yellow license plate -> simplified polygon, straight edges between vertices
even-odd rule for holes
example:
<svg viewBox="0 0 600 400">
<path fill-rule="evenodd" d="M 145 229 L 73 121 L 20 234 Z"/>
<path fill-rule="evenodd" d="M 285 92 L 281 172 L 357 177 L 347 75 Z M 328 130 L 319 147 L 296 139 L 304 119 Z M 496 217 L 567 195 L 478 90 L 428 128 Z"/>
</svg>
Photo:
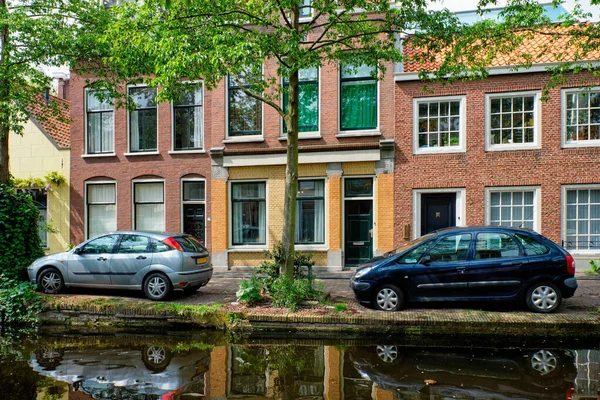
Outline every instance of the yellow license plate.
<svg viewBox="0 0 600 400">
<path fill-rule="evenodd" d="M 203 264 L 207 262 L 207 257 L 204 257 L 200 258 L 196 258 L 196 264 Z"/>
</svg>

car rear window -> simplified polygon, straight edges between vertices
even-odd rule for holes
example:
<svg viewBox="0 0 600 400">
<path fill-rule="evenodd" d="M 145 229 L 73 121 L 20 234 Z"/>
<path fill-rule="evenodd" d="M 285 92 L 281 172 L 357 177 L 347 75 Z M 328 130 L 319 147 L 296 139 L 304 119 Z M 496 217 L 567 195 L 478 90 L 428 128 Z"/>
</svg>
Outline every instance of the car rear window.
<svg viewBox="0 0 600 400">
<path fill-rule="evenodd" d="M 533 255 L 543 255 L 549 253 L 549 248 L 537 240 L 531 237 L 524 235 L 519 234 L 515 234 L 515 236 L 523 246 L 526 255 L 530 256 Z"/>
<path fill-rule="evenodd" d="M 174 241 L 175 240 L 181 245 L 185 252 L 204 252 L 206 251 L 205 247 L 201 244 L 199 240 L 192 236 L 185 236 L 183 237 L 174 237 Z"/>
</svg>

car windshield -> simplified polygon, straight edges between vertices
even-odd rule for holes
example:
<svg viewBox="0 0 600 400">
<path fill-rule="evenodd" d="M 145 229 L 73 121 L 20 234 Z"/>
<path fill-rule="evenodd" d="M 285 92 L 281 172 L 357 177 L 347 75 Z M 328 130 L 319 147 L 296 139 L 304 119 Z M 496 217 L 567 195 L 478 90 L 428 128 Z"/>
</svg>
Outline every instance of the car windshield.
<svg viewBox="0 0 600 400">
<path fill-rule="evenodd" d="M 400 253 L 425 241 L 430 239 L 431 238 L 435 235 L 434 233 L 430 233 L 430 234 L 425 235 L 404 244 L 384 254 L 383 257 L 388 258 L 392 256 Z"/>
</svg>

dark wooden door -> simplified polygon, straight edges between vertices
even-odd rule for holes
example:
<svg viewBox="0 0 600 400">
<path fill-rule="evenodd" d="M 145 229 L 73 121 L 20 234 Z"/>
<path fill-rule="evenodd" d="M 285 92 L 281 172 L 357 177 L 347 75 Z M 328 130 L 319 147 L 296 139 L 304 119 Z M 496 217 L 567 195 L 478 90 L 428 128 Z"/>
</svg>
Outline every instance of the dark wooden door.
<svg viewBox="0 0 600 400">
<path fill-rule="evenodd" d="M 205 243 L 205 204 L 184 204 L 184 233 L 190 234 L 194 236 L 202 241 L 202 243 Z"/>
<path fill-rule="evenodd" d="M 456 226 L 456 193 L 436 193 L 434 194 L 421 194 L 421 236 L 436 230 Z"/>
<path fill-rule="evenodd" d="M 373 200 L 369 199 L 345 200 L 345 267 L 354 267 L 372 259 L 373 255 Z"/>
</svg>

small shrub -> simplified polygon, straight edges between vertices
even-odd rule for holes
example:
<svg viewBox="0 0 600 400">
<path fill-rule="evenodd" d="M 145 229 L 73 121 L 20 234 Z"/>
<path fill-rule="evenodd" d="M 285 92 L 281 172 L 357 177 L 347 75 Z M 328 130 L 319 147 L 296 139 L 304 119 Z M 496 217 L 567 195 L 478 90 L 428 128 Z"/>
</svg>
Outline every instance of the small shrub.
<svg viewBox="0 0 600 400">
<path fill-rule="evenodd" d="M 19 325 L 32 326 L 37 323 L 39 314 L 42 310 L 42 299 L 40 295 L 35 292 L 35 285 L 29 282 L 22 282 L 0 273 L 0 317 L 2 325 Z"/>
<path fill-rule="evenodd" d="M 249 280 L 245 280 L 241 281 L 239 289 L 236 293 L 237 300 L 238 302 L 250 305 L 256 305 L 260 303 L 264 300 L 262 293 L 264 291 L 264 287 L 261 281 L 254 276 Z"/>
<path fill-rule="evenodd" d="M 334 311 L 337 312 L 343 312 L 348 310 L 348 308 L 346 304 L 339 303 L 334 305 Z"/>
<path fill-rule="evenodd" d="M 594 260 L 590 260 L 589 265 L 590 263 L 590 270 L 586 270 L 585 273 L 590 274 L 600 274 L 600 268 L 597 263 Z"/>
<path fill-rule="evenodd" d="M 291 280 L 284 277 L 280 277 L 274 281 L 270 291 L 274 307 L 284 307 L 293 311 L 297 310 L 302 303 L 309 300 L 322 300 L 322 293 L 314 287 L 314 280 L 310 279 L 303 279 L 303 278 Z"/>
</svg>

